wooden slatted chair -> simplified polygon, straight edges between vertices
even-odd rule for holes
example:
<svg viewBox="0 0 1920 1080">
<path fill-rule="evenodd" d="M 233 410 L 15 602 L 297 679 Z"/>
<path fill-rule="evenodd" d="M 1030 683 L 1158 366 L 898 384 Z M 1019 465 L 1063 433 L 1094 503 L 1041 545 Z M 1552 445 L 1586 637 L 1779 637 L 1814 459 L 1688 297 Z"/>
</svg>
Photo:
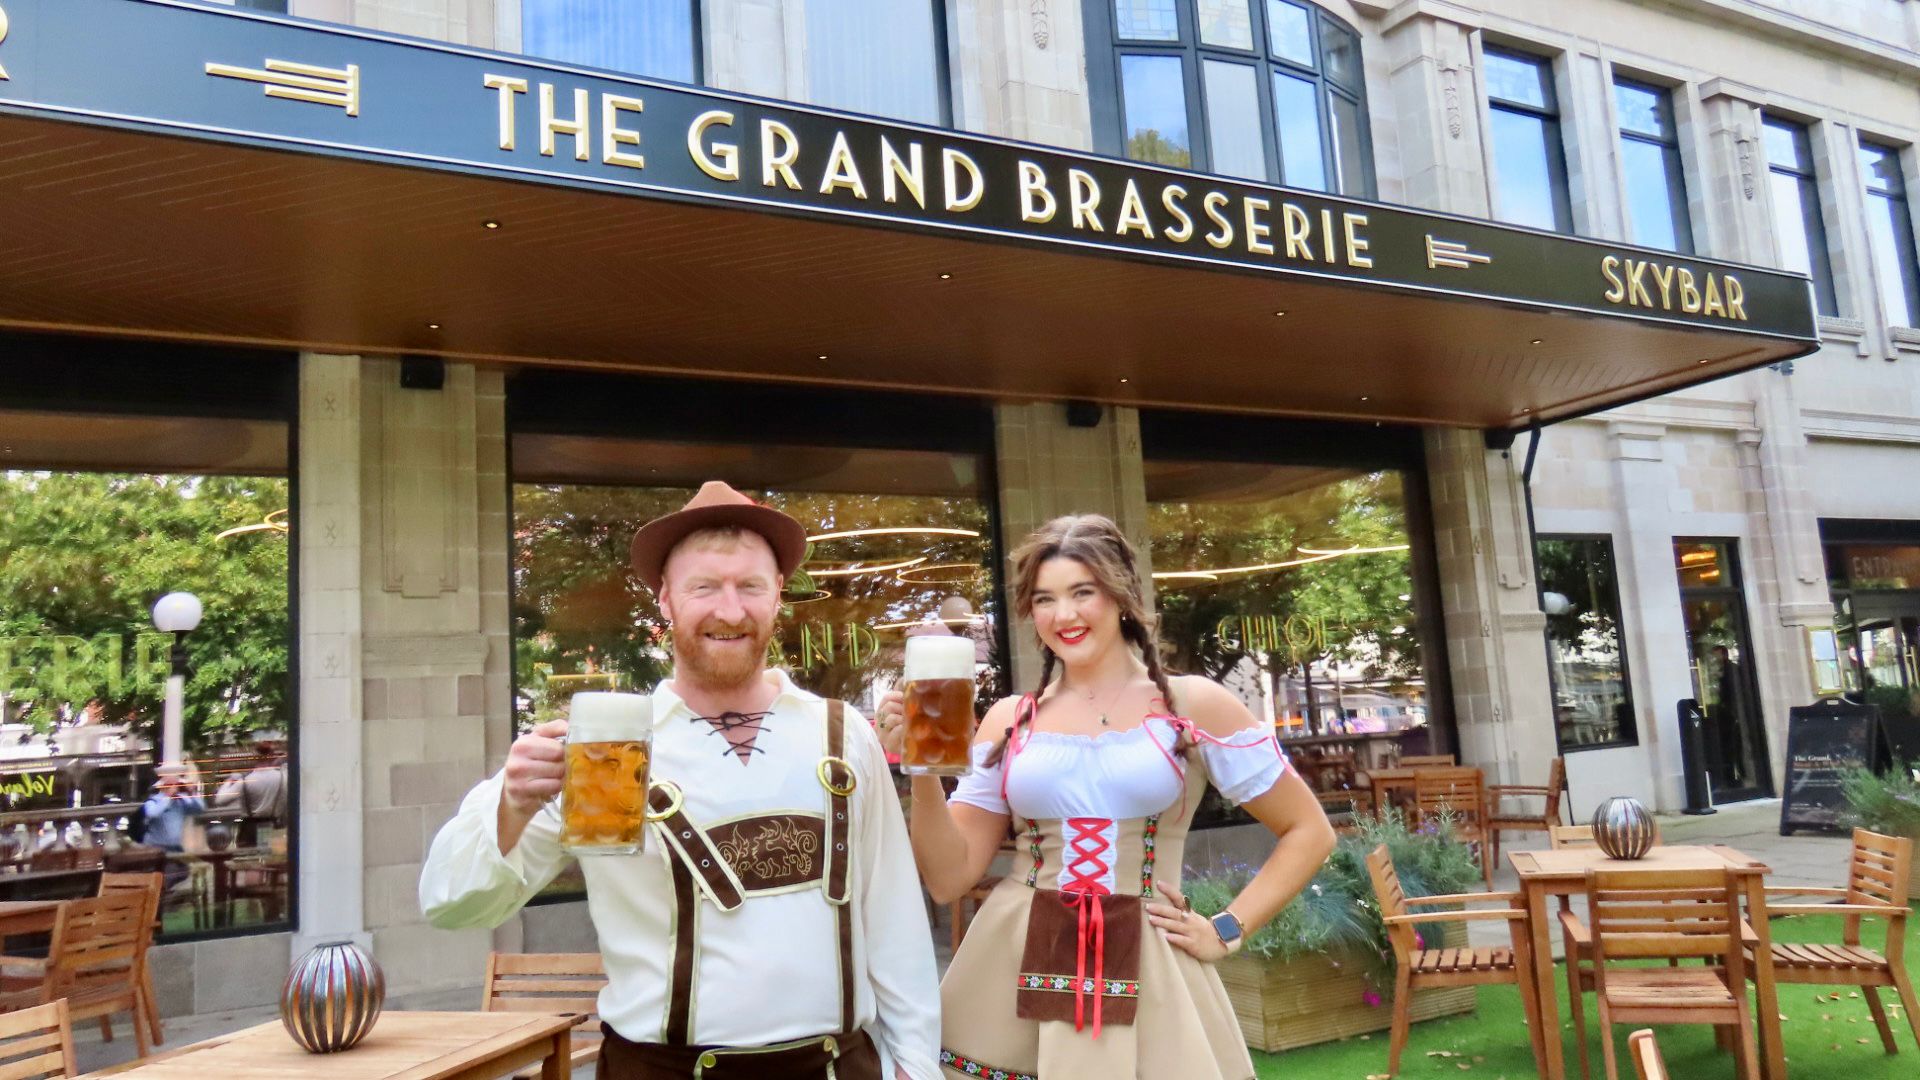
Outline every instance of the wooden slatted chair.
<svg viewBox="0 0 1920 1080">
<path fill-rule="evenodd" d="M 75 1075 L 77 1070 L 67 1005 L 63 999 L 0 1015 L 0 1076 L 10 1080 L 49 1080 Z"/>
<path fill-rule="evenodd" d="M 1456 767 L 1458 763 L 1455 754 L 1432 754 L 1428 755 L 1409 755 L 1399 758 L 1399 768 Z"/>
<path fill-rule="evenodd" d="M 1437 767 L 1418 770 L 1414 776 L 1415 818 L 1422 823 L 1445 816 L 1451 818 L 1456 839 L 1476 847 L 1486 883 L 1491 890 L 1492 865 L 1484 773 L 1479 768 L 1457 767 Z"/>
<path fill-rule="evenodd" d="M 1858 986 L 1877 1027 L 1887 1055 L 1897 1054 L 1897 1044 L 1878 990 L 1894 988 L 1916 1039 L 1920 1043 L 1920 1006 L 1904 956 L 1905 921 L 1910 912 L 1903 891 L 1913 856 L 1913 840 L 1855 829 L 1846 886 L 1833 888 L 1767 887 L 1766 895 L 1815 896 L 1828 898 L 1829 902 L 1802 904 L 1766 904 L 1766 916 L 1797 915 L 1839 916 L 1844 919 L 1841 945 L 1771 943 L 1775 982 L 1781 983 Z M 1888 927 L 1881 951 L 1862 944 L 1862 921 L 1867 918 L 1885 918 Z"/>
<path fill-rule="evenodd" d="M 1492 860 L 1496 865 L 1499 861 L 1501 834 L 1505 832 L 1548 832 L 1559 825 L 1563 816 L 1563 797 L 1566 793 L 1566 774 L 1564 758 L 1556 757 L 1551 762 L 1548 781 L 1545 786 L 1511 785 L 1491 785 L 1487 788 L 1491 811 L 1487 824 L 1491 834 Z M 1543 801 L 1538 813 L 1522 810 L 1507 811 L 1502 804 L 1509 799 L 1538 799 Z"/>
<path fill-rule="evenodd" d="M 1641 1029 L 1631 1033 L 1629 1037 L 1629 1051 L 1639 1080 L 1669 1080 L 1669 1075 L 1652 1029 Z"/>
<path fill-rule="evenodd" d="M 1737 878 L 1727 870 L 1589 871 L 1586 892 L 1592 935 L 1594 985 L 1607 1080 L 1619 1080 L 1611 1028 L 1617 1023 L 1702 1024 L 1731 1029 L 1739 1080 L 1757 1080 L 1759 1069 L 1753 1014 L 1746 993 L 1747 966 Z M 1573 1010 L 1585 1077 L 1589 1072 L 1585 1014 L 1576 995 Z M 1661 967 L 1621 966 L 1620 961 L 1699 959 L 1706 965 Z"/>
<path fill-rule="evenodd" d="M 164 1044 L 164 1033 L 148 961 L 153 937 L 160 929 L 159 914 L 164 888 L 164 876 L 161 872 L 133 873 L 109 871 L 102 873 L 99 888 L 101 896 L 114 891 L 146 892 L 149 902 L 146 939 L 140 945 L 137 963 L 139 979 L 146 1004 L 148 1025 L 155 1044 Z M 103 1030 L 107 1030 L 108 1018 L 102 1017 Z"/>
<path fill-rule="evenodd" d="M 571 1066 L 576 1069 L 598 1060 L 602 1039 L 597 1011 L 597 995 L 608 983 L 600 953 L 523 954 L 492 952 L 489 959 L 483 991 L 483 1012 L 509 1011 L 548 1014 L 573 1014 L 579 1016 L 571 1033 L 572 1043 Z"/>
<path fill-rule="evenodd" d="M 1597 843 L 1594 838 L 1592 826 L 1566 825 L 1568 826 L 1555 825 L 1549 831 L 1550 846 L 1555 849 L 1596 847 Z"/>
<path fill-rule="evenodd" d="M 43 960 L 9 957 L 0 960 L 0 967 L 40 972 L 41 978 L 27 989 L 0 992 L 0 1012 L 66 999 L 71 1023 L 130 1012 L 139 1057 L 148 1056 L 151 1038 L 145 992 L 137 975 L 137 962 L 150 932 L 149 900 L 145 893 L 123 889 L 100 896 L 64 902 L 56 916 L 48 957 Z M 103 1036 L 111 1040 L 111 1026 L 103 1025 Z"/>
<path fill-rule="evenodd" d="M 1408 1035 L 1413 992 L 1431 987 L 1500 984 L 1516 985 L 1522 998 L 1538 1070 L 1544 1075 L 1544 1050 L 1530 982 L 1530 956 L 1524 902 L 1518 893 L 1476 893 L 1407 898 L 1385 845 L 1379 845 L 1367 857 L 1367 866 L 1396 961 L 1396 980 L 1387 1077 L 1397 1074 Z M 1511 941 L 1510 946 L 1478 948 L 1422 948 L 1416 934 L 1415 925 L 1478 920 L 1507 920 Z M 1418 914 L 1410 913 L 1408 908 L 1491 902 L 1505 906 L 1494 910 L 1458 910 Z"/>
</svg>

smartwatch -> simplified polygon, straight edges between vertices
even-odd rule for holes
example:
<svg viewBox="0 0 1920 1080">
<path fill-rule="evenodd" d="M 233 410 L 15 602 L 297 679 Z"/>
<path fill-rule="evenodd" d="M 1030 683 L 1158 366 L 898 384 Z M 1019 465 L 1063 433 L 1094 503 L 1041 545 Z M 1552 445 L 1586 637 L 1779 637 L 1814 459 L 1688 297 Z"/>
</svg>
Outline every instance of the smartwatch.
<svg viewBox="0 0 1920 1080">
<path fill-rule="evenodd" d="M 1243 935 L 1243 926 L 1238 917 L 1229 910 L 1224 910 L 1211 917 L 1210 921 L 1221 941 L 1231 949 Z"/>
</svg>

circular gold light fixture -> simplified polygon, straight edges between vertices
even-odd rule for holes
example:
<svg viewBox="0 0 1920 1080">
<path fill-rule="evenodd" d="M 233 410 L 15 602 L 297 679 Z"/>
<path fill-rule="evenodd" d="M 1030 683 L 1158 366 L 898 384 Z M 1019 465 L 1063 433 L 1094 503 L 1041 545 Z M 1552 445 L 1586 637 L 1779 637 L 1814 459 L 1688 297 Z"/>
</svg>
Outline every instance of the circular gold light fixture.
<svg viewBox="0 0 1920 1080">
<path fill-rule="evenodd" d="M 809 542 L 888 535 L 931 535 L 954 536 L 976 538 L 980 536 L 979 531 L 966 529 L 933 527 L 886 527 L 829 532 L 807 536 Z"/>
<path fill-rule="evenodd" d="M 288 509 L 283 508 L 266 514 L 261 523 L 241 526 L 225 530 L 215 535 L 215 540 L 252 532 L 271 532 L 284 535 L 290 530 L 287 520 Z"/>
<path fill-rule="evenodd" d="M 896 580 L 912 584 L 955 584 L 970 581 L 977 577 L 983 568 L 977 564 L 961 562 L 933 564 L 905 569 L 896 575 Z M 963 574 L 940 576 L 922 576 L 950 570 L 965 570 Z"/>
<path fill-rule="evenodd" d="M 797 606 L 816 602 L 830 598 L 833 594 L 829 590 L 817 589 L 805 596 L 782 597 L 783 603 L 789 606 Z"/>
<path fill-rule="evenodd" d="M 857 564 L 849 566 L 823 569 L 808 569 L 807 573 L 814 578 L 851 576 L 891 571 L 916 566 L 927 561 L 926 555 L 912 559 L 888 563 L 865 565 Z"/>
</svg>

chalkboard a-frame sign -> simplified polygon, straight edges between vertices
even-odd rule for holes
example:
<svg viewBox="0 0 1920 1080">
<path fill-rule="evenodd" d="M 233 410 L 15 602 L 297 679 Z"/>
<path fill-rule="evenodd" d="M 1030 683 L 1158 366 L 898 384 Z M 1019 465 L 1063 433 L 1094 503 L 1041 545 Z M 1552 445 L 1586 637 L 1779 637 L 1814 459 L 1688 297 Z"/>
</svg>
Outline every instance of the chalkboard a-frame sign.
<svg viewBox="0 0 1920 1080">
<path fill-rule="evenodd" d="M 1791 835 L 1798 829 L 1843 833 L 1842 817 L 1846 809 L 1841 780 L 1848 769 L 1881 767 L 1886 761 L 1885 739 L 1877 706 L 1832 701 L 1790 709 L 1785 784 L 1782 804 L 1780 834 Z"/>
</svg>

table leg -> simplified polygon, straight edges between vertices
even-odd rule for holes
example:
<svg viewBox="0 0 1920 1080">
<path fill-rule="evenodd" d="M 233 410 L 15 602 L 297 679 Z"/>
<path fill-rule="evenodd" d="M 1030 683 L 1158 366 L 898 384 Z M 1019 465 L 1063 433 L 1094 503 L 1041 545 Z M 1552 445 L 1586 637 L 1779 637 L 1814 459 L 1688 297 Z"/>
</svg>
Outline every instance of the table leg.
<svg viewBox="0 0 1920 1080">
<path fill-rule="evenodd" d="M 1756 873 L 1744 874 L 1748 918 L 1759 941 L 1754 951 L 1754 1005 L 1757 1015 L 1761 1046 L 1762 1076 L 1768 1080 L 1786 1080 L 1787 1074 L 1774 970 L 1771 957 L 1771 935 L 1766 913 L 1763 875 Z"/>
<path fill-rule="evenodd" d="M 1521 997 L 1525 1021 L 1528 1027 L 1536 1072 L 1545 1069 L 1545 1036 L 1534 975 L 1533 955 L 1534 951 L 1530 933 L 1523 924 L 1513 936 L 1517 950 L 1516 961 L 1519 965 L 1517 988 Z M 1524 900 L 1520 905 L 1524 911 Z"/>
<path fill-rule="evenodd" d="M 570 1036 L 571 1028 L 566 1028 L 556 1033 L 553 1038 L 548 1055 L 542 1062 L 541 1080 L 568 1080 L 571 1075 L 571 1053 Z"/>
<path fill-rule="evenodd" d="M 1546 889 L 1540 884 L 1529 881 L 1523 883 L 1532 940 L 1532 961 L 1540 1030 L 1545 1054 L 1543 1080 L 1565 1080 L 1566 1073 L 1553 968 Z"/>
</svg>

